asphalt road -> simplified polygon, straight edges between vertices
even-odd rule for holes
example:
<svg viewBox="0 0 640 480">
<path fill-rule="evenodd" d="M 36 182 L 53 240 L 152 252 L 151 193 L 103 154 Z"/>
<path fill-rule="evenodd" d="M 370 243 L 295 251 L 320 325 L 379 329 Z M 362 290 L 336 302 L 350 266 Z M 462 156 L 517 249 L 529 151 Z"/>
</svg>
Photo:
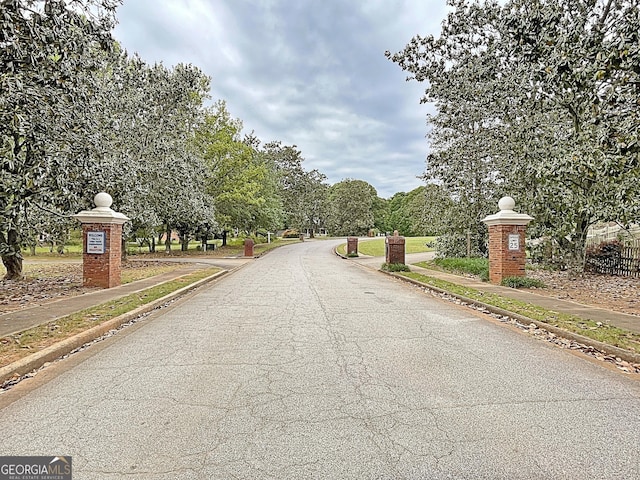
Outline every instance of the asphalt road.
<svg viewBox="0 0 640 480">
<path fill-rule="evenodd" d="M 332 241 L 315 241 L 286 246 L 248 264 L 208 288 L 104 342 L 55 365 L 0 397 L 0 455 L 72 455 L 75 479 L 483 479 L 640 479 L 640 382 L 483 318 L 475 312 L 435 299 L 416 288 L 331 254 Z"/>
</svg>

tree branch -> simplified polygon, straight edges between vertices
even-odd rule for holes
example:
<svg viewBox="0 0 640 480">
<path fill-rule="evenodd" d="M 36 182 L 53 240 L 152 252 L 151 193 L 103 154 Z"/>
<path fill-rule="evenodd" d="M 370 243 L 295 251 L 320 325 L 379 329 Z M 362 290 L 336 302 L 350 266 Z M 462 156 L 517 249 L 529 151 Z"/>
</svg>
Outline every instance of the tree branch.
<svg viewBox="0 0 640 480">
<path fill-rule="evenodd" d="M 612 3 L 613 3 L 613 0 L 608 0 L 607 4 L 606 4 L 601 17 L 600 18 L 598 24 L 598 31 L 600 31 L 601 32 L 604 27 L 604 24 L 610 12 Z"/>
<path fill-rule="evenodd" d="M 37 203 L 33 202 L 29 202 L 29 203 L 46 212 L 54 215 L 61 218 L 71 218 L 74 216 L 72 215 L 67 215 L 56 212 L 45 207 Z"/>
</svg>

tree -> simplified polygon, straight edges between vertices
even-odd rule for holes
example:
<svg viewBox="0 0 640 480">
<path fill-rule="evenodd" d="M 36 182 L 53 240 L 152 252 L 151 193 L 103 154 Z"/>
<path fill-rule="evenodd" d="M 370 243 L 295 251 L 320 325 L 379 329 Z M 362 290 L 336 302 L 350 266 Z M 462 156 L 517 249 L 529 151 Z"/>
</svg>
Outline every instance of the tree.
<svg viewBox="0 0 640 480">
<path fill-rule="evenodd" d="M 631 107 L 640 92 L 640 53 L 638 49 L 638 37 L 640 30 L 640 15 L 637 2 L 564 0 L 555 2 L 527 4 L 517 1 L 506 6 L 502 21 L 503 29 L 509 33 L 513 55 L 531 65 L 526 79 L 536 88 L 531 92 L 530 109 L 532 118 L 540 121 L 541 126 L 534 130 L 530 122 L 519 122 L 513 131 L 523 137 L 535 131 L 545 142 L 531 142 L 534 148 L 520 150 L 517 159 L 527 177 L 533 179 L 529 184 L 532 197 L 545 200 L 533 202 L 539 234 L 549 234 L 569 255 L 567 262 L 577 268 L 582 267 L 586 234 L 589 227 L 599 221 L 619 221 L 625 223 L 638 218 L 640 206 L 637 200 L 639 194 L 640 164 L 637 131 L 639 120 L 638 108 Z"/>
<path fill-rule="evenodd" d="M 388 225 L 389 211 L 388 205 L 389 201 L 387 199 L 376 197 L 373 202 L 372 209 L 374 220 L 374 229 L 376 229 L 380 232 L 387 232 L 390 230 Z"/>
<path fill-rule="evenodd" d="M 411 236 L 440 235 L 451 228 L 453 222 L 449 221 L 452 215 L 454 203 L 440 186 L 433 184 L 429 184 L 417 188 L 407 193 L 401 192 L 395 194 L 387 203 L 387 220 L 385 231 L 398 230 L 402 235 Z"/>
<path fill-rule="evenodd" d="M 423 101 L 436 103 L 437 114 L 430 117 L 432 150 L 427 161 L 426 178 L 441 181 L 465 214 L 471 214 L 466 224 L 473 229 L 484 215 L 495 209 L 495 202 L 503 193 L 519 196 L 519 204 L 536 217 L 532 231 L 553 237 L 579 264 L 587 229 L 595 221 L 638 219 L 638 186 L 639 168 L 637 135 L 638 109 L 631 106 L 637 100 L 640 72 L 637 40 L 640 23 L 637 3 L 620 0 L 596 0 L 512 1 L 505 4 L 453 0 L 448 3 L 454 8 L 445 21 L 439 38 L 416 36 L 403 52 L 388 56 L 411 74 L 411 78 L 428 83 Z"/>
<path fill-rule="evenodd" d="M 272 166 L 255 148 L 251 136 L 244 141 L 240 137 L 243 122 L 231 118 L 224 101 L 219 101 L 207 111 L 203 123 L 197 128 L 193 143 L 193 147 L 198 156 L 204 159 L 207 167 L 207 193 L 213 197 L 218 221 L 223 229 L 237 228 L 249 232 L 261 228 L 274 229 L 280 225 L 282 209 L 277 191 L 277 178 Z"/>
<path fill-rule="evenodd" d="M 317 170 L 308 171 L 304 170 L 303 163 L 304 159 L 296 146 L 283 146 L 281 142 L 275 141 L 264 145 L 263 154 L 274 167 L 278 183 L 279 193 L 282 203 L 285 228 L 294 228 L 300 231 L 308 229 L 312 238 L 316 230 L 323 227 L 326 220 L 327 202 L 327 193 L 326 176 Z"/>
<path fill-rule="evenodd" d="M 329 186 L 326 182 L 326 176 L 315 169 L 305 173 L 303 185 L 302 197 L 303 199 L 302 205 L 304 213 L 304 227 L 309 230 L 312 239 L 316 231 L 318 231 L 322 228 L 326 228 L 329 217 Z"/>
<path fill-rule="evenodd" d="M 329 224 L 332 234 L 339 236 L 352 235 L 366 235 L 374 225 L 373 208 L 374 201 L 377 197 L 377 193 L 374 187 L 362 180 L 346 179 L 333 185 L 329 189 L 330 212 L 329 219 Z"/>
<path fill-rule="evenodd" d="M 113 192 L 114 202 L 131 219 L 130 231 L 151 230 L 164 223 L 164 230 L 177 228 L 179 223 L 185 233 L 196 228 L 192 223 L 199 221 L 215 222 L 211 208 L 202 208 L 213 203 L 211 198 L 207 197 L 203 181 L 205 169 L 203 159 L 195 155 L 191 147 L 191 141 L 203 116 L 203 102 L 208 96 L 210 79 L 195 66 L 179 64 L 170 69 L 161 64 L 147 65 L 136 55 L 130 57 L 118 48 L 100 72 L 100 87 L 95 96 L 95 109 L 88 113 L 94 120 L 94 148 L 90 189 L 108 189 Z M 199 218 L 203 212 L 208 212 L 209 218 Z"/>
<path fill-rule="evenodd" d="M 109 50 L 112 46 L 110 32 L 114 20 L 115 2 L 107 0 L 92 0 L 70 3 L 60 0 L 6 0 L 1 4 L 0 27 L 0 156 L 2 164 L 0 172 L 0 253 L 7 272 L 5 279 L 16 280 L 22 278 L 22 258 L 20 250 L 24 239 L 23 233 L 29 224 L 29 213 L 32 208 L 54 208 L 64 194 L 52 180 L 56 174 L 64 172 L 70 146 L 83 143 L 83 124 L 79 115 L 89 99 L 92 74 L 97 68 L 92 52 L 98 49 Z"/>
<path fill-rule="evenodd" d="M 401 235 L 408 236 L 412 236 L 411 219 L 408 215 L 406 210 L 407 202 L 407 193 L 403 192 L 398 192 L 389 199 L 387 203 L 388 214 L 387 219 L 387 228 L 384 230 L 391 232 L 397 230 Z"/>
<path fill-rule="evenodd" d="M 416 80 L 428 82 L 422 102 L 436 103 L 437 114 L 427 116 L 432 128 L 428 135 L 431 144 L 423 178 L 427 182 L 437 182 L 451 200 L 440 206 L 439 210 L 446 206 L 449 234 L 458 235 L 473 232 L 479 251 L 485 251 L 487 231 L 481 219 L 494 210 L 501 192 L 507 185 L 508 154 L 504 150 L 505 123 L 503 98 L 507 96 L 511 79 L 499 72 L 501 62 L 496 62 L 494 54 L 498 48 L 496 23 L 499 16 L 500 7 L 491 1 L 483 4 L 458 1 L 449 3 L 456 8 L 443 24 L 440 38 L 416 36 L 404 51 L 390 57 L 411 73 Z"/>
</svg>

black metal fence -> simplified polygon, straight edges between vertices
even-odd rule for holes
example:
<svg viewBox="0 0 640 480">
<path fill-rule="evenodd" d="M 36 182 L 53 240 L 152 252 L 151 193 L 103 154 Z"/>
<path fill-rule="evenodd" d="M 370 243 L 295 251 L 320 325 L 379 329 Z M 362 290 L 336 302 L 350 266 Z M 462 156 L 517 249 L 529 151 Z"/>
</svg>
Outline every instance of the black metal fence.
<svg viewBox="0 0 640 480">
<path fill-rule="evenodd" d="M 626 246 L 614 241 L 612 242 L 605 242 L 596 247 L 587 250 L 586 265 L 586 269 L 592 272 L 604 274 L 624 276 L 640 277 L 640 245 L 630 246 Z"/>
</svg>

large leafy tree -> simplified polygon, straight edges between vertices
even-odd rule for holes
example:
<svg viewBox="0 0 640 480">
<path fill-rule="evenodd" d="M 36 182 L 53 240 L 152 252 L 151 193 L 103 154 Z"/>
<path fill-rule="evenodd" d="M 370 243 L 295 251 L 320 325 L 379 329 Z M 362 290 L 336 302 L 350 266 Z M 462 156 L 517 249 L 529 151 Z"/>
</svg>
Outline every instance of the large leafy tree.
<svg viewBox="0 0 640 480">
<path fill-rule="evenodd" d="M 433 149 L 427 160 L 426 176 L 441 181 L 464 212 L 471 213 L 477 221 L 492 210 L 498 197 L 505 193 L 517 196 L 520 204 L 536 217 L 537 233 L 550 236 L 576 260 L 580 259 L 587 228 L 596 221 L 615 220 L 626 222 L 639 216 L 638 185 L 639 170 L 637 134 L 638 120 L 637 98 L 640 81 L 638 38 L 640 23 L 637 3 L 624 0 L 513 0 L 505 4 L 453 0 L 448 3 L 454 8 L 443 24 L 440 38 L 416 36 L 403 51 L 389 57 L 410 73 L 412 78 L 428 84 L 423 101 L 435 103 L 438 113 L 430 118 L 433 129 L 430 135 Z"/>
<path fill-rule="evenodd" d="M 387 214 L 384 230 L 388 232 L 398 230 L 402 235 L 411 236 L 438 235 L 444 233 L 446 228 L 451 228 L 452 222 L 450 221 L 455 204 L 444 190 L 440 186 L 433 184 L 428 184 L 417 188 L 407 193 L 401 192 L 397 193 L 386 202 Z"/>
<path fill-rule="evenodd" d="M 275 229 L 280 225 L 282 217 L 282 208 L 278 194 L 277 179 L 273 164 L 260 153 L 253 137 L 241 138 L 242 122 L 238 119 L 233 119 L 227 109 L 224 101 L 219 101 L 208 110 L 201 125 L 197 128 L 193 142 L 194 152 L 205 161 L 207 172 L 207 193 L 213 197 L 218 222 L 224 230 L 235 228 L 249 232 L 260 228 Z"/>
<path fill-rule="evenodd" d="M 404 51 L 390 57 L 411 74 L 414 79 L 428 84 L 421 102 L 435 103 L 438 113 L 427 116 L 432 128 L 428 135 L 431 147 L 427 160 L 424 178 L 427 183 L 437 181 L 452 200 L 433 205 L 441 217 L 448 219 L 447 233 L 458 237 L 472 231 L 481 251 L 486 239 L 486 229 L 480 220 L 493 211 L 508 178 L 509 155 L 504 151 L 505 122 L 504 117 L 505 104 L 501 103 L 509 91 L 511 78 L 498 75 L 500 64 L 495 61 L 498 34 L 496 24 L 501 8 L 494 2 L 481 3 L 449 2 L 456 8 L 443 23 L 440 38 L 416 36 Z M 429 194 L 437 193 L 432 185 Z"/>
<path fill-rule="evenodd" d="M 329 226 L 332 234 L 339 236 L 350 235 L 365 235 L 374 225 L 373 208 L 377 193 L 374 187 L 362 180 L 346 179 L 333 185 L 329 189 L 329 199 L 330 205 Z"/>
<path fill-rule="evenodd" d="M 64 196 L 57 178 L 65 178 L 64 171 L 74 146 L 84 143 L 84 120 L 80 114 L 88 103 L 91 94 L 92 74 L 99 67 L 94 53 L 96 49 L 110 50 L 112 43 L 110 35 L 116 3 L 109 0 L 92 0 L 69 2 L 62 0 L 4 0 L 0 6 L 0 122 L 0 255 L 7 270 L 6 279 L 19 279 L 22 275 L 21 245 L 29 224 L 29 213 L 34 208 L 55 208 Z"/>
<path fill-rule="evenodd" d="M 326 182 L 326 176 L 316 169 L 304 173 L 302 193 L 302 206 L 304 214 L 303 225 L 309 232 L 310 236 L 313 238 L 316 232 L 327 227 L 330 209 L 329 204 L 329 186 Z"/>
<path fill-rule="evenodd" d="M 501 28 L 507 33 L 513 56 L 530 66 L 525 79 L 536 88 L 529 88 L 528 121 L 521 119 L 513 122 L 513 136 L 527 139 L 526 144 L 514 142 L 521 150 L 514 149 L 514 158 L 527 180 L 525 184 L 540 233 L 550 235 L 569 255 L 569 264 L 581 265 L 587 229 L 594 223 L 600 221 L 617 221 L 625 223 L 640 217 L 640 183 L 640 151 L 637 134 L 640 118 L 637 100 L 640 93 L 640 53 L 638 46 L 640 27 L 640 11 L 637 2 L 609 0 L 605 1 L 559 0 L 558 1 L 527 4 L 518 0 L 506 5 L 501 20 Z"/>
<path fill-rule="evenodd" d="M 114 200 L 132 220 L 132 230 L 152 229 L 162 223 L 166 231 L 178 229 L 185 244 L 203 223 L 214 226 L 213 199 L 206 194 L 204 160 L 193 152 L 191 142 L 203 116 L 203 101 L 208 97 L 209 79 L 196 67 L 180 64 L 170 69 L 161 64 L 148 66 L 135 56 L 130 58 L 124 53 L 116 61 L 105 69 L 102 105 L 109 106 L 95 113 L 100 120 L 100 130 L 98 162 L 101 173 L 93 176 L 96 183 L 95 188 L 107 188 L 115 192 Z M 170 241 L 165 244 L 170 249 Z"/>
<path fill-rule="evenodd" d="M 305 188 L 304 183 L 306 173 L 303 167 L 304 158 L 296 146 L 283 145 L 280 141 L 266 143 L 262 149 L 263 156 L 273 167 L 276 173 L 279 194 L 282 202 L 284 227 L 289 228 L 302 228 L 305 221 L 305 214 L 303 210 L 303 193 Z"/>
<path fill-rule="evenodd" d="M 407 209 L 407 192 L 398 192 L 391 197 L 386 204 L 387 210 L 386 226 L 385 231 L 390 232 L 397 230 L 401 235 L 408 236 L 412 236 L 412 220 L 408 214 Z"/>
<path fill-rule="evenodd" d="M 296 146 L 283 146 L 281 142 L 275 141 L 265 145 L 262 151 L 266 159 L 273 164 L 276 174 L 283 209 L 284 223 L 285 228 L 294 228 L 300 230 L 309 230 L 312 237 L 319 228 L 323 228 L 326 221 L 328 200 L 327 193 L 326 176 L 317 170 L 306 171 L 303 166 L 304 159 Z"/>
</svg>

